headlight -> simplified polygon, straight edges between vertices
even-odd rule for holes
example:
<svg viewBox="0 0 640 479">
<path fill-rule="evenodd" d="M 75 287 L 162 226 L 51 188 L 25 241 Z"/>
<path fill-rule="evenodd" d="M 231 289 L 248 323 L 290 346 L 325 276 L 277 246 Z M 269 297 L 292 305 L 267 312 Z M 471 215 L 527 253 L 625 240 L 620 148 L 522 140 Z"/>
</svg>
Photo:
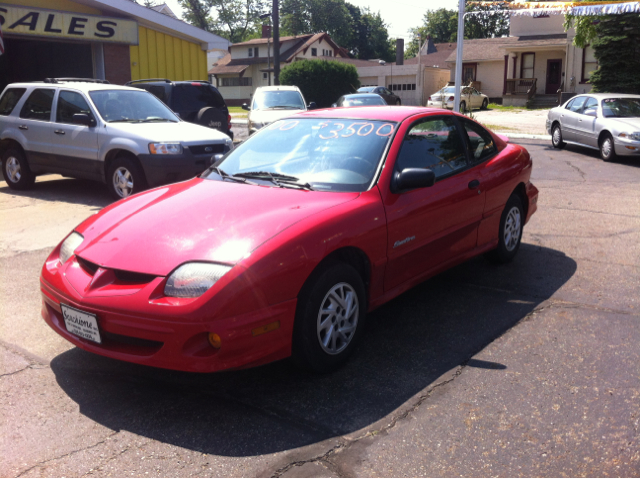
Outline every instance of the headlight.
<svg viewBox="0 0 640 479">
<path fill-rule="evenodd" d="M 60 250 L 59 259 L 61 264 L 63 264 L 73 255 L 76 248 L 81 245 L 84 240 L 83 236 L 75 231 L 65 239 L 61 246 Z"/>
<path fill-rule="evenodd" d="M 263 122 L 252 122 L 252 127 L 258 130 L 264 127 L 265 125 L 265 123 Z"/>
<path fill-rule="evenodd" d="M 640 140 L 640 132 L 631 133 L 627 133 L 623 132 L 618 135 L 618 137 L 625 139 L 632 140 Z"/>
<path fill-rule="evenodd" d="M 179 143 L 165 143 L 162 142 L 158 143 L 149 143 L 149 150 L 151 154 L 164 155 L 172 155 L 181 154 L 183 151 L 182 145 Z"/>
<path fill-rule="evenodd" d="M 195 262 L 182 265 L 171 274 L 168 279 L 164 291 L 165 296 L 188 298 L 198 297 L 202 295 L 230 270 L 231 266 L 207 263 L 200 263 Z"/>
</svg>

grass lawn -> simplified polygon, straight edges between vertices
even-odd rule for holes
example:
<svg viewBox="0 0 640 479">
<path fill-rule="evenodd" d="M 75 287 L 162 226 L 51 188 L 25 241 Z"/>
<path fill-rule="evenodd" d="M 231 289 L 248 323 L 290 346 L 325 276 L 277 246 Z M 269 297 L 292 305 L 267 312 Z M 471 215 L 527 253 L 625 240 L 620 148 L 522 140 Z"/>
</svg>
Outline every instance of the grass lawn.
<svg viewBox="0 0 640 479">
<path fill-rule="evenodd" d="M 240 106 L 229 106 L 228 109 L 230 114 L 237 114 L 235 115 L 241 114 L 241 115 L 246 117 L 248 113 L 245 109 L 244 111 Z"/>
<path fill-rule="evenodd" d="M 516 128 L 508 127 L 500 125 L 485 123 L 483 123 L 483 126 L 493 131 L 518 131 L 518 129 Z"/>
<path fill-rule="evenodd" d="M 519 111 L 527 109 L 525 107 L 509 106 L 504 106 L 499 104 L 493 103 L 489 103 L 488 106 L 488 110 L 507 111 Z"/>
</svg>

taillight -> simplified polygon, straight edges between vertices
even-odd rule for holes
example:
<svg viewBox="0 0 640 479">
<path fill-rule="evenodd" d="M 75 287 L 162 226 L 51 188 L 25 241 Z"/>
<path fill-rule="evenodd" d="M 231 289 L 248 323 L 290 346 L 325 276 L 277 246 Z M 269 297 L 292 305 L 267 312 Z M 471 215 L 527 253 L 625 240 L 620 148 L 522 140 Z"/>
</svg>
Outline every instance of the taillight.
<svg viewBox="0 0 640 479">
<path fill-rule="evenodd" d="M 454 96 L 450 96 L 448 99 L 448 101 L 453 101 L 454 100 Z"/>
<path fill-rule="evenodd" d="M 228 130 L 231 130 L 232 125 L 231 124 L 231 117 L 229 113 L 228 118 Z"/>
<path fill-rule="evenodd" d="M 429 96 L 428 101 L 433 101 L 431 96 L 430 98 Z"/>
</svg>

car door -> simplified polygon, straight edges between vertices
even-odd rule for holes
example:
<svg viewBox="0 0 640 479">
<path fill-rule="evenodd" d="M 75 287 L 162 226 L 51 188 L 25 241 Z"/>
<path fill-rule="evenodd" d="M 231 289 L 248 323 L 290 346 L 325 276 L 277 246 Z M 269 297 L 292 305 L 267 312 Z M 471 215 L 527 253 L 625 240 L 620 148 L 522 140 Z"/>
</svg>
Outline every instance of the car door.
<svg viewBox="0 0 640 479">
<path fill-rule="evenodd" d="M 379 87 L 374 90 L 374 93 L 379 94 L 385 101 L 388 105 L 388 100 L 386 91 L 387 91 L 386 89 L 382 87 Z"/>
<path fill-rule="evenodd" d="M 83 94 L 77 91 L 67 90 L 59 90 L 55 104 L 52 143 L 52 151 L 56 158 L 57 167 L 56 171 L 78 177 L 101 179 L 103 166 L 102 162 L 98 161 L 98 130 L 95 116 Z M 92 127 L 73 123 L 73 114 L 87 114 L 94 122 Z"/>
<path fill-rule="evenodd" d="M 47 171 L 55 165 L 55 158 L 52 152 L 52 138 L 51 117 L 53 101 L 55 94 L 55 89 L 49 88 L 36 88 L 31 92 L 23 105 L 17 122 L 18 128 L 23 133 L 25 138 L 24 147 L 29 165 L 34 172 Z"/>
<path fill-rule="evenodd" d="M 593 97 L 587 97 L 587 98 L 579 115 L 576 125 L 576 141 L 582 144 L 594 147 L 598 147 L 598 140 L 596 130 L 598 103 L 597 99 Z"/>
<path fill-rule="evenodd" d="M 472 108 L 480 108 L 482 104 L 483 99 L 481 95 L 477 90 L 472 88 Z"/>
<path fill-rule="evenodd" d="M 569 141 L 578 141 L 576 132 L 578 120 L 579 120 L 582 108 L 587 98 L 586 96 L 578 96 L 568 103 L 564 110 L 560 111 L 560 119 L 563 139 Z"/>
<path fill-rule="evenodd" d="M 436 182 L 433 186 L 395 193 L 391 192 L 390 186 L 383 187 L 382 195 L 387 217 L 388 230 L 387 265 L 385 276 L 385 290 L 389 290 L 415 278 L 422 277 L 469 252 L 476 246 L 478 226 L 482 218 L 484 203 L 484 191 L 478 188 L 479 182 L 474 171 L 469 169 L 465 140 L 458 123 L 453 115 L 423 117 L 413 123 L 406 134 L 394 165 L 394 175 L 406 168 L 428 168 L 433 170 L 436 176 Z"/>
</svg>

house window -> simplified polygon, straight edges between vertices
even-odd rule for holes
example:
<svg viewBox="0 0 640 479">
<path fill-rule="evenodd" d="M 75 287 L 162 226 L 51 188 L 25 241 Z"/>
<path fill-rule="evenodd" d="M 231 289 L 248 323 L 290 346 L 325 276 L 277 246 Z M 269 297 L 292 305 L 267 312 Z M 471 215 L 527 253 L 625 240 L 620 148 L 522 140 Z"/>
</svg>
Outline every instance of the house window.
<svg viewBox="0 0 640 479">
<path fill-rule="evenodd" d="M 523 53 L 521 57 L 521 73 L 520 78 L 534 78 L 535 53 Z"/>
<path fill-rule="evenodd" d="M 582 72 L 582 82 L 588 82 L 593 72 L 598 68 L 598 64 L 593 47 L 588 46 L 583 49 Z"/>
<path fill-rule="evenodd" d="M 312 48 L 311 51 L 311 55 L 315 57 L 316 55 L 317 57 L 317 48 Z"/>
<path fill-rule="evenodd" d="M 264 80 L 268 79 L 268 74 L 267 72 L 263 72 L 263 79 L 266 79 Z"/>
<path fill-rule="evenodd" d="M 259 56 L 259 47 L 255 47 L 254 50 L 254 57 L 258 58 Z"/>
<path fill-rule="evenodd" d="M 232 77 L 230 78 L 222 78 L 222 87 L 233 86 L 252 86 L 252 77 Z"/>
<path fill-rule="evenodd" d="M 468 84 L 468 83 L 476 80 L 476 64 L 474 63 L 472 64 L 463 64 L 463 83 Z"/>
<path fill-rule="evenodd" d="M 253 57 L 253 48 L 248 48 L 248 57 Z"/>
</svg>

